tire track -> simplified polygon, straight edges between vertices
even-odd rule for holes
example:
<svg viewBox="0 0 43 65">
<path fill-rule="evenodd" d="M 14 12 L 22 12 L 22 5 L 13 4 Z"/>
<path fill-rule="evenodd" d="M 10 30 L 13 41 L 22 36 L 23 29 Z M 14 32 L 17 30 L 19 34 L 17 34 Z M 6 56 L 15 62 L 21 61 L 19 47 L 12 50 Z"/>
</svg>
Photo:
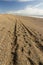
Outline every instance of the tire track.
<svg viewBox="0 0 43 65">
<path fill-rule="evenodd" d="M 17 59 L 18 57 L 17 52 L 18 48 L 17 39 L 16 33 L 17 25 L 17 21 L 16 21 L 14 29 L 14 45 L 13 50 L 15 50 L 14 52 L 11 52 L 13 56 L 13 57 L 12 61 L 13 65 L 17 65 Z M 15 46 L 15 49 L 14 48 Z"/>
<path fill-rule="evenodd" d="M 22 22 L 22 24 L 26 30 L 27 30 L 30 35 L 34 37 L 35 43 L 39 43 L 35 46 L 38 48 L 43 52 L 43 45 L 41 44 L 41 40 L 39 36 L 41 35 L 37 35 L 37 36 L 33 34 L 31 30 L 29 30 Z M 27 40 L 26 42 L 28 43 Z M 26 32 L 25 31 L 25 33 L 26 33 Z"/>
<path fill-rule="evenodd" d="M 41 61 L 40 55 L 38 54 L 36 49 L 37 48 L 36 45 L 33 43 L 33 40 L 31 38 L 33 36 L 34 38 L 35 36 L 33 36 L 33 33 L 24 24 L 20 22 L 20 19 L 18 23 L 18 19 L 17 18 L 14 26 L 14 41 L 12 46 L 12 51 L 11 50 L 12 60 L 11 60 L 11 64 L 10 65 L 40 65 L 41 64 L 42 65 L 43 64 L 43 62 Z M 32 35 L 32 36 L 31 36 Z M 39 45 L 38 45 L 39 46 Z M 41 47 L 42 48 L 42 47 Z M 38 49 L 39 50 L 39 49 Z"/>
<path fill-rule="evenodd" d="M 22 22 L 22 21 L 19 20 L 20 20 L 15 18 L 15 21 L 12 22 L 12 23 L 10 21 L 11 24 L 10 27 L 6 28 L 5 34 L 4 34 L 3 40 L 1 40 L 2 46 L 3 44 L 8 44 L 6 45 L 6 49 L 5 49 L 5 45 L 4 45 L 4 50 L 2 50 L 3 51 L 3 54 L 2 55 L 4 54 L 4 52 L 6 52 L 6 53 L 3 58 L 1 58 L 3 61 L 0 60 L 1 62 L 4 62 L 1 64 L 0 65 L 43 65 L 43 58 L 42 57 L 43 57 L 43 54 L 42 51 L 43 51 L 43 47 L 42 44 L 40 43 L 41 41 L 39 42 L 39 40 L 40 38 L 35 35 L 38 35 L 39 36 L 39 34 L 34 32 L 34 31 L 32 31 L 33 30 L 24 25 Z M 9 16 L 8 18 L 10 20 L 10 19 L 13 20 L 13 19 L 10 18 Z M 6 50 L 6 51 L 4 51 L 4 50 Z M 6 34 L 8 34 L 6 35 Z M 8 41 L 6 42 L 6 41 Z M 5 57 L 6 56 L 6 58 Z M 37 40 L 36 40 L 37 39 Z M 38 41 L 37 40 L 38 40 Z M 41 45 L 40 45 L 41 44 Z"/>
</svg>

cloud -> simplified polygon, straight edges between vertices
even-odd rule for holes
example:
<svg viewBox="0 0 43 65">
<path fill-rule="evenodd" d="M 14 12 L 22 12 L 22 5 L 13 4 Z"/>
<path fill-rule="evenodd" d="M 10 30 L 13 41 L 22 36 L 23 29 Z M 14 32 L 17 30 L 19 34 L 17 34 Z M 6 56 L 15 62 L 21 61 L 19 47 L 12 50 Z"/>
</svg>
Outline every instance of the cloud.
<svg viewBox="0 0 43 65">
<path fill-rule="evenodd" d="M 19 0 L 18 1 L 22 2 L 31 1 L 35 1 L 33 0 Z"/>
<path fill-rule="evenodd" d="M 17 1 L 15 0 L 0 0 L 3 1 Z"/>
<path fill-rule="evenodd" d="M 43 2 L 38 3 L 40 4 L 35 5 L 36 8 L 42 8 L 43 10 Z"/>
<path fill-rule="evenodd" d="M 11 14 L 15 14 L 28 16 L 43 16 L 43 9 L 38 8 L 34 7 L 25 6 L 27 7 L 22 10 L 13 11 L 9 11 L 6 13 Z"/>
<path fill-rule="evenodd" d="M 20 10 L 20 9 L 15 11 L 15 10 L 5 12 L 9 14 L 14 14 L 27 16 L 43 16 L 43 2 L 41 2 L 35 5 L 31 4 L 32 5 L 27 5 L 25 8 Z M 29 0 L 17 0 L 21 2 L 27 1 L 31 1 Z M 32 1 L 34 0 L 30 0 Z"/>
<path fill-rule="evenodd" d="M 24 2 L 31 1 L 35 1 L 33 0 L 1 0 L 4 1 L 13 1 Z"/>
</svg>

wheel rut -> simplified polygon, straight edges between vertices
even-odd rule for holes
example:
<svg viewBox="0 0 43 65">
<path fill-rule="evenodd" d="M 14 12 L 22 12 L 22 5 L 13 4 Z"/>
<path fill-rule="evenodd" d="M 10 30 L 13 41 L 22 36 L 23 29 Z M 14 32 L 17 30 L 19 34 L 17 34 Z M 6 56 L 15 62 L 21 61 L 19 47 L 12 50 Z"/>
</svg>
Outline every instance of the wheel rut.
<svg viewBox="0 0 43 65">
<path fill-rule="evenodd" d="M 20 19 L 17 18 L 17 19 L 15 18 L 15 20 L 12 19 L 9 16 L 8 19 L 11 21 L 13 20 L 13 22 L 11 23 L 11 22 L 9 22 L 10 25 L 9 25 L 9 27 L 8 27 L 8 24 L 6 24 L 4 28 L 2 27 L 0 28 L 0 33 L 1 33 L 0 37 L 1 36 L 1 38 L 0 38 L 0 46 L 2 46 L 2 48 L 0 47 L 1 50 L 0 50 L 0 52 L 2 52 L 2 53 L 0 53 L 0 57 L 1 59 L 0 59 L 0 65 L 43 65 L 43 44 L 42 43 L 43 42 L 43 38 L 41 38 L 41 35 L 37 31 L 35 31 L 33 29 L 25 25 L 25 24 L 24 25 L 22 21 L 20 21 Z M 4 34 L 3 32 L 5 32 Z M 2 61 L 2 64 L 1 64 Z M 6 26 L 7 25 L 7 27 Z M 2 31 L 4 31 L 2 32 Z M 11 19 L 11 20 L 10 19 Z M 5 22 L 4 22 L 5 23 Z M 7 28 L 8 27 L 8 28 Z M 1 32 L 2 32 L 2 33 Z"/>
<path fill-rule="evenodd" d="M 43 65 L 43 61 L 42 61 L 43 59 L 40 57 L 40 54 L 38 54 L 38 50 L 39 50 L 39 53 L 42 53 L 41 50 L 40 50 L 39 45 L 41 46 L 40 44 L 42 43 L 40 43 L 40 44 L 35 42 L 35 38 L 36 38 L 36 33 L 32 32 L 32 30 L 30 30 L 30 28 L 27 27 L 19 20 L 19 23 L 17 19 L 16 23 L 15 23 L 15 27 L 14 27 L 14 36 L 15 38 L 14 38 L 14 47 L 13 47 L 13 52 L 12 51 L 13 59 L 12 60 L 13 65 L 39 65 L 42 64 Z M 32 37 L 34 38 L 32 39 Z M 37 47 L 37 45 L 39 46 Z M 39 44 L 39 45 L 38 44 Z M 41 48 L 42 48 L 42 47 Z"/>
</svg>

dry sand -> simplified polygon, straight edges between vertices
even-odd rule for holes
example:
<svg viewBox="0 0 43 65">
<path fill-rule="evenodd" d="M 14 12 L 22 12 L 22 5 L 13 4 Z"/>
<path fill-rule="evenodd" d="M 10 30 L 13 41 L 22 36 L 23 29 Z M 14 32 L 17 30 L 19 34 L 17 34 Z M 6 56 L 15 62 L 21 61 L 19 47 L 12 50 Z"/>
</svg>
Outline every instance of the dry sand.
<svg viewBox="0 0 43 65">
<path fill-rule="evenodd" d="M 29 17 L 17 16 L 4 14 L 2 15 L 0 15 L 0 65 L 43 65 L 43 19 Z"/>
</svg>

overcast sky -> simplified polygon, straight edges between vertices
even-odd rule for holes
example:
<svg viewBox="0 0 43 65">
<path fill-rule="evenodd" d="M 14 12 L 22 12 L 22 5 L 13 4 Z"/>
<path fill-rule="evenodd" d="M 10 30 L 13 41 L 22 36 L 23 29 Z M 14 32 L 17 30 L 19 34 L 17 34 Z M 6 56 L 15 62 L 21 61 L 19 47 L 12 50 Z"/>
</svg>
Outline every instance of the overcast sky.
<svg viewBox="0 0 43 65">
<path fill-rule="evenodd" d="M 42 17 L 43 15 L 43 0 L 0 0 L 0 12 L 1 14 L 5 13 L 10 14 L 16 14 L 29 16 L 38 16 Z"/>
</svg>

